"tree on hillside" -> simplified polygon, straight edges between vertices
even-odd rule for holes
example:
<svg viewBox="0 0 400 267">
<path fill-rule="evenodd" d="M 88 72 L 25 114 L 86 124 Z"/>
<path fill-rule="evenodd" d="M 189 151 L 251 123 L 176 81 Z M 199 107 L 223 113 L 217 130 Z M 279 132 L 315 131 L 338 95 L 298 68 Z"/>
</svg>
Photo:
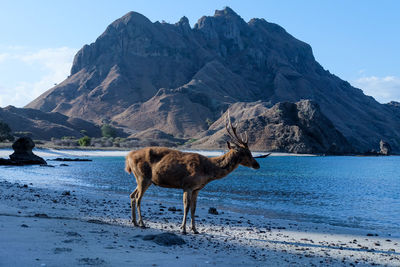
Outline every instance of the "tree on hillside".
<svg viewBox="0 0 400 267">
<path fill-rule="evenodd" d="M 112 126 L 108 124 L 104 124 L 101 128 L 102 136 L 105 137 L 114 137 L 112 138 L 116 137 L 117 133 L 116 129 L 112 127 Z"/>
<path fill-rule="evenodd" d="M 5 122 L 0 121 L 0 142 L 7 140 L 12 141 L 14 140 L 14 136 L 11 133 L 11 129 L 8 124 L 4 123 Z"/>
<path fill-rule="evenodd" d="M 83 137 L 78 140 L 78 144 L 81 146 L 89 146 L 91 142 L 91 138 L 87 136 L 85 136 Z"/>
</svg>

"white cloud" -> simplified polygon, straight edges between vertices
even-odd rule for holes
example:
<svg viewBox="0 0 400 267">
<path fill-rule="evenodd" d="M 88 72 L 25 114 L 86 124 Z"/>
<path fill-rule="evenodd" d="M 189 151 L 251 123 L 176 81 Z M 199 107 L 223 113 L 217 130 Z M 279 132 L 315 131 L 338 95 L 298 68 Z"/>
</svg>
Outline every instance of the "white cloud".
<svg viewBox="0 0 400 267">
<path fill-rule="evenodd" d="M 0 56 L 0 63 L 1 63 L 6 60 L 9 56 L 9 54 L 7 53 L 1 53 Z"/>
<path fill-rule="evenodd" d="M 380 77 L 372 76 L 367 77 L 363 77 L 356 80 L 352 84 L 356 87 L 362 89 L 365 94 L 368 95 L 373 96 L 378 102 L 382 103 L 386 103 L 392 101 L 400 101 L 400 77 L 392 76 Z"/>
<path fill-rule="evenodd" d="M 0 107 L 11 105 L 19 107 L 24 106 L 44 92 L 54 86 L 54 84 L 63 81 L 69 75 L 72 64 L 73 58 L 77 51 L 77 49 L 66 47 L 50 48 L 33 51 L 25 48 L 11 49 L 6 53 L 0 54 L 0 67 L 7 69 L 12 65 L 14 73 L 10 74 L 14 78 L 4 78 L 0 80 Z"/>
<path fill-rule="evenodd" d="M 367 71 L 364 69 L 360 69 L 358 72 L 358 74 L 363 74 Z"/>
</svg>

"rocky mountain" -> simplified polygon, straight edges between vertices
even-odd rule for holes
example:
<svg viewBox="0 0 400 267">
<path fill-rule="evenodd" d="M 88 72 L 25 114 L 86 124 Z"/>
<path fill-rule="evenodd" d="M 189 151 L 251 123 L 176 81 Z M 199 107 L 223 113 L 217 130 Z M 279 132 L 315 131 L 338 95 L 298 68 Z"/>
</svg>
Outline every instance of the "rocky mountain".
<svg viewBox="0 0 400 267">
<path fill-rule="evenodd" d="M 334 126 L 331 121 L 322 114 L 318 105 L 310 100 L 303 100 L 295 103 L 287 102 L 280 102 L 271 107 L 268 103 L 262 102 L 241 102 L 233 104 L 228 110 L 233 124 L 237 126 L 237 132 L 243 134 L 247 131 L 250 148 L 269 151 L 299 153 L 317 153 L 340 154 L 352 153 L 353 149 L 346 139 Z M 212 124 L 206 136 L 195 142 L 192 147 L 206 148 L 211 149 L 217 147 L 226 147 L 225 142 L 226 138 L 223 138 L 226 133 L 225 127 L 226 123 L 227 113 L 213 124 Z"/>
<path fill-rule="evenodd" d="M 318 104 L 321 112 L 357 151 L 377 150 L 381 139 L 387 140 L 392 146 L 394 151 L 400 151 L 400 119 L 389 106 L 381 104 L 323 68 L 315 59 L 309 45 L 293 37 L 278 25 L 262 19 L 253 19 L 247 22 L 227 6 L 224 10 L 217 10 L 213 16 L 204 16 L 191 28 L 186 16 L 175 24 L 152 22 L 139 13 L 131 12 L 112 23 L 94 43 L 85 46 L 76 54 L 70 75 L 66 80 L 44 93 L 27 106 L 47 112 L 59 112 L 66 115 L 88 119 L 100 124 L 105 120 L 135 131 L 159 130 L 178 138 L 189 138 L 208 131 L 211 124 L 219 119 L 229 106 L 238 102 L 248 103 L 261 101 L 272 105 L 281 102 L 297 102 L 304 99 L 309 99 Z"/>
<path fill-rule="evenodd" d="M 27 132 L 31 133 L 34 139 L 49 140 L 53 137 L 58 138 L 65 136 L 83 137 L 81 130 L 85 130 L 89 136 L 97 137 L 101 136 L 100 128 L 93 123 L 79 118 L 68 117 L 56 112 L 43 112 L 39 110 L 27 108 L 17 108 L 13 106 L 8 106 L 4 108 L 0 108 L 0 121 L 3 121 L 8 124 L 13 132 Z"/>
</svg>

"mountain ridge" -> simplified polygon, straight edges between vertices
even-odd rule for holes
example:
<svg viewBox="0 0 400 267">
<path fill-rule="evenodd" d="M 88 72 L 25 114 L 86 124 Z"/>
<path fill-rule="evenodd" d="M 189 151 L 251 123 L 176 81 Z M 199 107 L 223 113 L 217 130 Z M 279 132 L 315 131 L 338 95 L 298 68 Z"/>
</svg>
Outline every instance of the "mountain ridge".
<svg viewBox="0 0 400 267">
<path fill-rule="evenodd" d="M 100 127 L 92 123 L 79 118 L 69 117 L 59 113 L 55 112 L 46 113 L 39 110 L 27 108 L 17 108 L 13 106 L 8 106 L 0 109 L 0 120 L 8 124 L 13 132 L 30 133 L 36 139 L 49 140 L 52 138 L 61 138 L 65 136 L 82 137 L 84 134 L 80 131 L 84 130 L 86 134 L 95 137 L 101 137 L 101 132 Z"/>
</svg>

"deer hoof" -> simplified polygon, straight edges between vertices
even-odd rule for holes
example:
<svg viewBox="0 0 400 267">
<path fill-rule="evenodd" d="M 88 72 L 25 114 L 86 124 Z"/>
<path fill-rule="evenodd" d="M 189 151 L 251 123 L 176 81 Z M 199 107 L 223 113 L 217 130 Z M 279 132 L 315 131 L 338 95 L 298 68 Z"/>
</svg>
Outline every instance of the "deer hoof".
<svg viewBox="0 0 400 267">
<path fill-rule="evenodd" d="M 187 234 L 186 230 L 183 230 L 182 233 L 182 235 L 186 235 Z"/>
<path fill-rule="evenodd" d="M 198 234 L 200 233 L 196 230 L 192 230 L 194 234 Z"/>
<path fill-rule="evenodd" d="M 138 223 L 136 221 L 132 220 L 131 219 L 131 223 L 135 226 L 138 226 Z"/>
</svg>

